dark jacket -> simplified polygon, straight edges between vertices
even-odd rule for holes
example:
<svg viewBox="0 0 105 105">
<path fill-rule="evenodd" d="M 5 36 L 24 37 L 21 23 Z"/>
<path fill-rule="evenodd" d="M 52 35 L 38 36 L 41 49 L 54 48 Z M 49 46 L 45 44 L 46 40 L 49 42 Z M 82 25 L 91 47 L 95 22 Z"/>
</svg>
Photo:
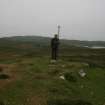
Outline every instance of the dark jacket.
<svg viewBox="0 0 105 105">
<path fill-rule="evenodd" d="M 53 38 L 51 41 L 51 46 L 53 49 L 57 49 L 59 45 L 59 39 L 57 38 Z"/>
</svg>

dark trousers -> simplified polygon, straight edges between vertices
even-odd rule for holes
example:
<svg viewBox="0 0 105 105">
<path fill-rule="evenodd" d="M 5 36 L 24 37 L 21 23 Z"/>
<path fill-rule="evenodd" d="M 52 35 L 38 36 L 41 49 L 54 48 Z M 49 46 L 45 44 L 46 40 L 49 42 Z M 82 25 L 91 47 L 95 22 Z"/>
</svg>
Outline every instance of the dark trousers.
<svg viewBox="0 0 105 105">
<path fill-rule="evenodd" d="M 58 48 L 52 48 L 52 58 L 53 60 L 57 60 L 58 54 Z"/>
</svg>

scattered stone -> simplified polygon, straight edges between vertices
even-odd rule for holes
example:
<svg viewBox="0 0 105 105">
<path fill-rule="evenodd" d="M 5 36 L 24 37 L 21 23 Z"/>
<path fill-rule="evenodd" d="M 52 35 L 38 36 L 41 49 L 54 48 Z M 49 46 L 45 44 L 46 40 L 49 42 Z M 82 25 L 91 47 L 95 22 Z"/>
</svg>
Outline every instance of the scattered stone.
<svg viewBox="0 0 105 105">
<path fill-rule="evenodd" d="M 85 71 L 82 69 L 78 72 L 81 77 L 85 77 L 86 75 Z"/>
<path fill-rule="evenodd" d="M 62 75 L 61 77 L 60 75 L 60 79 L 66 80 L 64 79 L 66 78 Z"/>
</svg>

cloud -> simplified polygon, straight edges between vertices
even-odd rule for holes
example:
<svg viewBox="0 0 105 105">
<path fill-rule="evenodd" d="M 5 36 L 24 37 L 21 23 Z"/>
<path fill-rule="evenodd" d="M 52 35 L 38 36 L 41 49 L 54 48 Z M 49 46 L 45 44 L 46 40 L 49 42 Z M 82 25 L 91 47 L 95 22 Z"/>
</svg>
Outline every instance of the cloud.
<svg viewBox="0 0 105 105">
<path fill-rule="evenodd" d="M 59 24 L 62 26 L 61 31 L 61 36 L 65 38 L 73 39 L 90 40 L 105 40 L 105 29 L 104 31 L 105 23 L 105 11 L 104 13 L 105 7 L 105 0 L 0 0 L 0 15 L 1 13 L 0 22 L 0 33 L 7 33 L 11 36 L 14 32 L 16 35 L 29 35 L 27 34 L 34 35 L 42 35 L 51 36 L 55 33 L 57 32 L 57 25 Z"/>
</svg>

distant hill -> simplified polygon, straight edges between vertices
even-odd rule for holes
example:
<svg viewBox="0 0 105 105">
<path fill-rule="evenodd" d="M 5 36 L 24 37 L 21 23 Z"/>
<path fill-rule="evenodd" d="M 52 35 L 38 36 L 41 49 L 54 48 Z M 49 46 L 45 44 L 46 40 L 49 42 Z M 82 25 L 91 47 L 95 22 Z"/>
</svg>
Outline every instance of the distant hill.
<svg viewBox="0 0 105 105">
<path fill-rule="evenodd" d="M 24 49 L 25 47 L 29 48 L 27 47 L 31 48 L 44 47 L 48 47 L 49 46 L 50 38 L 44 37 L 29 36 L 13 36 L 15 37 L 10 37 L 0 38 L 0 47 L 7 47 L 14 48 L 18 48 L 22 49 L 20 48 Z"/>
<path fill-rule="evenodd" d="M 22 57 L 30 57 L 37 56 L 35 57 L 42 56 L 49 56 L 50 58 L 51 54 L 51 50 L 50 45 L 51 38 L 47 37 L 33 36 L 13 36 L 15 37 L 10 37 L 0 38 L 0 53 L 1 59 L 3 56 L 3 60 L 5 58 L 11 57 L 10 55 L 12 55 L 12 57 L 21 56 Z M 95 56 L 92 55 L 98 55 L 98 54 L 103 55 L 105 54 L 105 49 L 93 49 L 89 47 L 97 46 L 105 47 L 105 42 L 103 41 L 86 41 L 72 40 L 68 40 L 62 39 L 61 41 L 60 39 L 59 56 L 60 56 L 64 58 L 69 58 L 69 55 L 72 60 L 72 56 L 75 56 L 75 60 L 76 58 L 78 61 L 78 57 L 76 57 L 78 54 L 81 59 L 81 56 L 86 56 L 90 55 L 92 56 L 88 56 L 91 58 Z M 97 56 L 100 58 L 98 59 L 103 59 L 103 57 Z M 84 47 L 84 46 L 88 46 L 88 47 Z"/>
<path fill-rule="evenodd" d="M 50 44 L 50 42 L 51 38 L 47 37 L 33 36 L 13 36 L 15 37 L 10 37 L 0 38 L 0 47 L 3 46 L 7 46 L 11 45 L 9 46 L 13 45 L 13 46 L 17 45 L 26 44 L 30 44 L 34 47 L 40 47 L 38 46 L 43 47 L 44 46 L 48 47 Z M 61 45 L 64 46 L 71 46 L 82 47 L 86 46 L 90 47 L 97 46 L 105 47 L 105 41 L 87 41 L 73 40 L 68 40 L 62 39 L 61 41 Z"/>
</svg>

